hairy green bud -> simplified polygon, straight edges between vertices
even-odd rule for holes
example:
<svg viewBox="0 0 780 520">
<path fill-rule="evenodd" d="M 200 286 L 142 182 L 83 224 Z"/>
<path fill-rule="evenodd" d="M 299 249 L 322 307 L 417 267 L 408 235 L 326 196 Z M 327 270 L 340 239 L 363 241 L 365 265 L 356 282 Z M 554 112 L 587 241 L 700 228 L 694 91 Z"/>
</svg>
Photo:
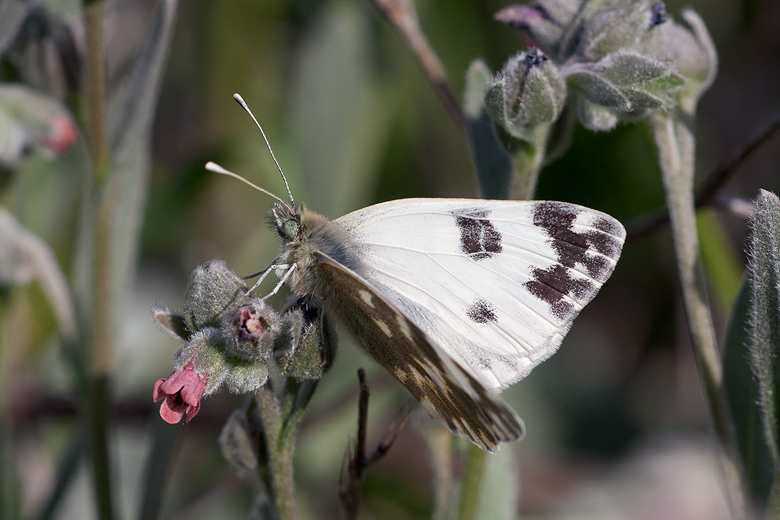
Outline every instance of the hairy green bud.
<svg viewBox="0 0 780 520">
<path fill-rule="evenodd" d="M 282 317 L 281 333 L 276 336 L 274 344 L 274 353 L 276 361 L 283 374 L 298 380 L 309 379 L 320 379 L 331 366 L 334 355 L 335 339 L 332 333 L 327 319 L 322 312 L 321 303 L 312 297 L 307 297 L 298 300 L 286 310 Z"/>
<path fill-rule="evenodd" d="M 247 286 L 242 279 L 229 269 L 223 260 L 212 260 L 197 267 L 190 277 L 185 297 L 185 318 L 187 325 L 192 332 L 208 327 L 220 327 L 221 317 L 228 308 L 239 300 L 247 290 Z"/>
<path fill-rule="evenodd" d="M 558 69 L 549 59 L 547 55 L 536 49 L 518 54 L 507 62 L 500 73 L 493 78 L 485 97 L 485 104 L 492 117 L 502 125 L 510 135 L 520 139 L 527 139 L 538 125 L 552 122 L 560 115 L 566 96 L 566 88 Z"/>
</svg>

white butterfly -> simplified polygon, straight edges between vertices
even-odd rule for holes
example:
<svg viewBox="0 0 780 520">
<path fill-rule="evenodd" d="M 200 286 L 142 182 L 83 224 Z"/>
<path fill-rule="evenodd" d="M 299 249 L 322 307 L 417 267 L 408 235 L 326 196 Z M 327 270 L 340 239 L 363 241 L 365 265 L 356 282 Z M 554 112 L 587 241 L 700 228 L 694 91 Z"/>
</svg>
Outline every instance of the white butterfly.
<svg viewBox="0 0 780 520">
<path fill-rule="evenodd" d="M 441 418 L 451 431 L 494 453 L 499 443 L 518 439 L 525 433 L 522 421 L 497 393 L 527 375 L 531 369 L 556 351 L 579 311 L 593 298 L 615 268 L 626 235 L 618 220 L 595 210 L 563 202 L 462 199 L 403 199 L 367 207 L 331 221 L 292 201 L 280 201 L 269 211 L 268 220 L 284 241 L 274 267 L 297 296 L 315 295 L 323 299 L 325 311 L 337 317 L 365 350 L 416 397 L 428 412 Z M 208 169 L 227 173 L 211 162 Z"/>
</svg>

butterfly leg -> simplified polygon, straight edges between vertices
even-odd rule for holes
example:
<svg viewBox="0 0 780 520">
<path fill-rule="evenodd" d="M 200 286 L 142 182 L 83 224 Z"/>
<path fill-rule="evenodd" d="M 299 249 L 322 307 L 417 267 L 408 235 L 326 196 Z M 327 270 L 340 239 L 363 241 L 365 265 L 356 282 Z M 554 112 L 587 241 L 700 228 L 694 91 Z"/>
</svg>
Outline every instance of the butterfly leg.
<svg viewBox="0 0 780 520">
<path fill-rule="evenodd" d="M 246 297 L 256 289 L 263 281 L 272 270 L 270 267 L 263 271 L 259 278 L 253 286 L 246 292 L 244 296 Z"/>
<path fill-rule="evenodd" d="M 272 291 L 260 300 L 263 301 L 277 293 L 281 287 L 287 280 L 295 270 L 297 268 L 297 264 L 292 264 L 290 265 L 284 264 L 274 266 L 274 269 L 287 269 L 284 275 L 279 282 Z"/>
</svg>

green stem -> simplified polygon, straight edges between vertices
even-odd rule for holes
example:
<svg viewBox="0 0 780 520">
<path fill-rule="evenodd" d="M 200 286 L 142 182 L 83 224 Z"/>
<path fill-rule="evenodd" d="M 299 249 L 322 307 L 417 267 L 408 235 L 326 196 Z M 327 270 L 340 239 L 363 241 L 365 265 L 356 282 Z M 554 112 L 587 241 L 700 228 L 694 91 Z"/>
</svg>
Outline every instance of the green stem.
<svg viewBox="0 0 780 520">
<path fill-rule="evenodd" d="M 694 176 L 695 142 L 693 131 L 693 118 L 677 113 L 653 113 L 650 118 L 650 124 L 654 134 L 663 176 L 670 216 L 680 281 L 690 336 L 714 431 L 721 450 L 721 459 L 733 518 L 744 518 L 744 500 L 737 457 L 736 440 L 723 386 L 722 367 L 709 307 L 707 301 L 705 284 L 699 251 L 699 243 L 696 225 L 693 184 Z"/>
<path fill-rule="evenodd" d="M 266 441 L 269 480 L 268 487 L 280 520 L 294 520 L 298 518 L 295 496 L 295 485 L 293 471 L 293 455 L 295 444 L 295 428 L 290 431 L 285 426 L 278 400 L 271 390 L 266 386 L 257 391 L 257 400 L 262 420 Z"/>
<path fill-rule="evenodd" d="M 451 517 L 453 488 L 454 445 L 456 439 L 449 430 L 439 424 L 433 423 L 429 434 L 425 436 L 431 453 L 432 467 L 434 474 L 434 497 L 433 510 L 431 518 L 435 520 L 444 520 Z"/>
<path fill-rule="evenodd" d="M 487 452 L 469 443 L 466 462 L 462 481 L 459 506 L 458 511 L 458 520 L 475 520 L 479 503 L 479 499 L 486 466 L 486 462 Z"/>
<path fill-rule="evenodd" d="M 540 124 L 534 131 L 529 141 L 517 141 L 518 150 L 514 157 L 514 168 L 512 180 L 511 198 L 515 200 L 530 200 L 534 198 L 539 174 L 544 161 L 547 143 L 552 126 L 548 124 Z"/>
<path fill-rule="evenodd" d="M 108 171 L 108 158 L 105 97 L 105 58 L 103 30 L 105 7 L 105 0 L 88 2 L 85 6 L 86 75 L 88 118 L 87 123 L 92 164 L 95 174 L 93 194 L 98 199 L 98 209 L 95 215 L 92 288 L 93 294 L 91 350 L 91 369 L 92 379 L 89 408 L 93 468 L 100 519 L 111 520 L 113 516 L 111 488 L 111 476 L 107 434 L 108 426 L 110 357 L 114 330 L 111 286 L 111 257 L 110 253 L 111 237 L 110 228 L 113 199 L 103 192 Z"/>
</svg>

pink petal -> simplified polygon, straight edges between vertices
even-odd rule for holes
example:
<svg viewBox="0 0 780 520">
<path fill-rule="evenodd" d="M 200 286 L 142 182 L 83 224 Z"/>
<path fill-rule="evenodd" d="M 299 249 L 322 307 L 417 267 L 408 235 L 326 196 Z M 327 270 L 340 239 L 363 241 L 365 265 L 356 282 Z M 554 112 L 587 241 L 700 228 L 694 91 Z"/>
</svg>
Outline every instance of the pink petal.
<svg viewBox="0 0 780 520">
<path fill-rule="evenodd" d="M 182 404 L 176 404 L 173 397 L 168 397 L 162 404 L 160 408 L 160 417 L 170 424 L 177 424 L 181 419 L 184 414 L 185 408 L 188 408 Z M 190 417 L 188 416 L 188 422 Z"/>
<path fill-rule="evenodd" d="M 194 405 L 188 406 L 186 412 L 186 418 L 185 422 L 187 423 L 199 412 L 200 408 L 200 401 L 199 401 Z"/>
<path fill-rule="evenodd" d="M 155 402 L 165 397 L 160 409 L 160 415 L 167 422 L 173 424 L 178 423 L 186 411 L 186 422 L 190 421 L 200 410 L 200 400 L 208 380 L 208 374 L 200 374 L 194 371 L 192 363 L 174 372 L 170 377 L 160 379 L 155 383 L 153 398 Z"/>
<path fill-rule="evenodd" d="M 153 402 L 156 402 L 166 397 L 167 395 L 165 392 L 161 391 L 161 386 L 168 378 L 162 378 L 158 379 L 154 386 L 153 395 Z"/>
</svg>

